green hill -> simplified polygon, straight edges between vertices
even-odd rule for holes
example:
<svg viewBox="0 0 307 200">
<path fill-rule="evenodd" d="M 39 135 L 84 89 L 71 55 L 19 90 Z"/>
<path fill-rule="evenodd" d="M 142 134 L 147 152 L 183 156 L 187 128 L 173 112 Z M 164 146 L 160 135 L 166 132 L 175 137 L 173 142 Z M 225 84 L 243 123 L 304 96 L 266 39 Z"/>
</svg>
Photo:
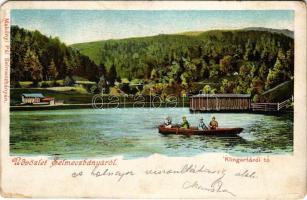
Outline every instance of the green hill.
<svg viewBox="0 0 307 200">
<path fill-rule="evenodd" d="M 283 82 L 289 80 L 293 77 L 293 68 L 294 42 L 292 37 L 286 36 L 291 35 L 291 31 L 260 28 L 248 28 L 237 30 L 215 30 L 203 32 L 190 32 L 175 34 L 164 34 L 155 36 L 101 41 L 77 44 L 71 46 L 83 54 L 89 56 L 97 65 L 99 64 L 109 69 L 113 66 L 116 70 L 118 76 L 122 78 L 133 79 L 143 79 L 156 82 L 165 83 L 175 82 L 186 86 L 189 91 L 193 82 L 213 82 L 220 87 L 215 89 L 215 92 L 228 93 L 247 93 L 258 94 Z"/>
<path fill-rule="evenodd" d="M 174 34 L 163 34 L 155 36 L 133 38 L 112 40 L 107 40 L 84 43 L 73 44 L 72 47 L 78 49 L 82 53 L 90 57 L 97 64 L 116 61 L 115 54 L 121 56 L 117 59 L 131 59 L 142 58 L 142 55 L 147 56 L 154 56 L 153 53 L 158 53 L 164 56 L 171 53 L 175 53 L 179 55 L 187 54 L 192 57 L 197 57 L 205 55 L 210 56 L 210 53 L 225 54 L 234 54 L 240 52 L 234 52 L 230 50 L 245 51 L 248 44 L 256 52 L 252 52 L 253 54 L 258 53 L 262 50 L 267 50 L 263 53 L 271 52 L 270 56 L 276 56 L 279 46 L 283 49 L 289 49 L 293 39 L 290 37 L 286 36 L 282 30 L 258 28 L 247 28 L 240 30 L 215 30 L 203 32 L 199 31 Z M 119 63 L 120 65 L 124 65 L 124 63 Z M 200 47 L 204 50 L 201 52 Z M 157 62 L 160 58 L 156 58 Z M 215 50 L 217 52 L 211 52 Z M 133 57 L 128 57 L 128 55 Z"/>
<path fill-rule="evenodd" d="M 93 81 L 97 81 L 99 77 L 98 74 L 98 66 L 86 56 L 82 55 L 77 51 L 61 42 L 59 38 L 55 37 L 55 38 L 45 36 L 38 31 L 31 31 L 15 26 L 11 26 L 11 84 L 14 85 L 20 81 L 32 81 L 36 84 L 41 81 L 47 81 L 63 79 L 67 76 L 71 77 L 74 76 L 78 76 Z"/>
<path fill-rule="evenodd" d="M 199 31 L 174 34 L 164 34 L 153 36 L 111 40 L 84 43 L 67 46 L 58 39 L 42 35 L 39 31 L 29 31 L 12 25 L 11 32 L 11 84 L 21 82 L 32 82 L 34 87 L 45 81 L 65 80 L 66 85 L 71 85 L 73 77 L 77 77 L 97 83 L 97 92 L 104 87 L 108 92 L 110 87 L 117 87 L 126 93 L 135 93 L 148 94 L 151 90 L 156 94 L 177 94 L 196 93 L 200 91 L 212 93 L 246 93 L 259 96 L 264 92 L 294 77 L 294 42 L 291 36 L 292 32 L 287 30 L 280 30 L 261 28 L 251 28 L 236 30 L 214 30 L 203 32 Z M 142 89 L 135 89 L 133 83 L 142 84 Z"/>
</svg>

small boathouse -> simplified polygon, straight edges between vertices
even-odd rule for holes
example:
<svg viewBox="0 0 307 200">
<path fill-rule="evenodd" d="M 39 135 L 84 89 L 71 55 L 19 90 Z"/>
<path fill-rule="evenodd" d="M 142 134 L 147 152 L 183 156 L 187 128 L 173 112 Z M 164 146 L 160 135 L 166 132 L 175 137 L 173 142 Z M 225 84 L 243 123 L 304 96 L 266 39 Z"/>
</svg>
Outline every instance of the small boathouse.
<svg viewBox="0 0 307 200">
<path fill-rule="evenodd" d="M 27 104 L 40 103 L 43 98 L 44 98 L 43 94 L 39 93 L 31 93 L 29 94 L 25 93 L 21 95 L 22 101 L 22 103 Z"/>
<path fill-rule="evenodd" d="M 43 94 L 39 93 L 28 93 L 30 94 L 25 93 L 21 95 L 22 104 L 26 104 L 39 105 L 54 105 L 55 103 L 55 99 L 52 97 L 45 97 Z"/>
<path fill-rule="evenodd" d="M 248 94 L 200 94 L 192 96 L 189 99 L 190 110 L 193 111 L 241 111 L 250 110 L 251 106 L 251 96 Z"/>
</svg>

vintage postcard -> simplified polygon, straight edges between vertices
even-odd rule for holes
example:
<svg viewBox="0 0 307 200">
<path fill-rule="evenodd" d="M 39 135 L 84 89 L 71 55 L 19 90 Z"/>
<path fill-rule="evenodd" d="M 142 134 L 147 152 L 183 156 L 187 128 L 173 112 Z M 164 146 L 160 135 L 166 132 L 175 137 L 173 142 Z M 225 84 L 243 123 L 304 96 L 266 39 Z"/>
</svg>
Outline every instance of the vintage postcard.
<svg viewBox="0 0 307 200">
<path fill-rule="evenodd" d="M 5 197 L 58 197 L 174 199 L 303 199 L 306 193 L 306 4 L 299 1 L 267 2 L 221 1 L 217 2 L 193 1 L 39 1 L 8 1 L 1 6 L 1 157 L 1 195 Z"/>
</svg>

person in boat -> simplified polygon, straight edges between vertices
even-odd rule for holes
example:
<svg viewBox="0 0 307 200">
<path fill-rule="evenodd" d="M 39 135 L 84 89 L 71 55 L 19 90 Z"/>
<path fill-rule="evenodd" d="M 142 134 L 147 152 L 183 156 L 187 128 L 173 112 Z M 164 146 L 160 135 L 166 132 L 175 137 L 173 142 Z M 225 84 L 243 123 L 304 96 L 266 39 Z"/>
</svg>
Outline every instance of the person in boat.
<svg viewBox="0 0 307 200">
<path fill-rule="evenodd" d="M 190 126 L 190 125 L 185 116 L 183 118 L 182 116 L 183 123 L 182 121 L 181 128 L 186 128 L 187 130 Z"/>
<path fill-rule="evenodd" d="M 208 130 L 208 128 L 204 122 L 202 117 L 201 119 L 200 117 L 200 121 L 198 127 L 199 130 Z"/>
<path fill-rule="evenodd" d="M 214 129 L 218 128 L 218 123 L 213 115 L 212 119 L 209 124 L 210 129 Z"/>
<path fill-rule="evenodd" d="M 172 126 L 172 121 L 170 117 L 169 116 L 165 119 L 164 123 L 164 127 L 167 128 L 171 128 Z"/>
</svg>

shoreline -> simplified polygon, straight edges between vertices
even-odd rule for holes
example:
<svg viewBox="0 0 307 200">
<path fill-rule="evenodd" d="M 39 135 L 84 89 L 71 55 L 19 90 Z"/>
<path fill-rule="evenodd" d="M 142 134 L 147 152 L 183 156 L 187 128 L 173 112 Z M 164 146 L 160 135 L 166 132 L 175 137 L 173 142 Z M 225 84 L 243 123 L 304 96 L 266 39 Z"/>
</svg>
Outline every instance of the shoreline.
<svg viewBox="0 0 307 200">
<path fill-rule="evenodd" d="M 10 111 L 29 111 L 52 110 L 57 110 L 80 109 L 90 109 L 88 108 L 97 109 L 112 109 L 118 108 L 116 109 L 125 108 L 177 108 L 181 107 L 182 108 L 186 108 L 190 110 L 190 113 L 245 113 L 260 114 L 277 115 L 287 113 L 294 113 L 293 109 L 289 109 L 277 111 L 263 111 L 241 110 L 212 110 L 196 111 L 192 111 L 187 103 L 183 104 L 184 105 L 178 103 L 177 106 L 171 105 L 167 103 L 162 103 L 158 106 L 149 102 L 145 102 L 143 106 L 138 105 L 135 103 L 127 103 L 123 104 L 113 103 L 104 103 L 96 104 L 96 107 L 92 106 L 94 105 L 90 103 L 84 104 L 70 104 L 48 105 L 40 105 L 34 106 L 36 105 L 14 106 L 10 106 Z"/>
<path fill-rule="evenodd" d="M 47 110 L 59 110 L 64 109 L 62 110 L 69 109 L 84 109 L 88 108 L 97 109 L 128 108 L 143 108 L 141 107 L 148 108 L 157 108 L 182 107 L 189 108 L 189 106 L 187 102 L 183 104 L 181 102 L 174 106 L 174 104 L 168 103 L 157 103 L 151 102 L 137 103 L 133 102 L 135 103 L 127 103 L 123 104 L 115 103 L 96 103 L 94 107 L 92 103 L 80 104 L 69 104 L 49 105 L 35 105 L 15 106 L 10 106 L 10 111 L 26 111 Z M 144 105 L 142 106 L 139 105 Z"/>
</svg>

